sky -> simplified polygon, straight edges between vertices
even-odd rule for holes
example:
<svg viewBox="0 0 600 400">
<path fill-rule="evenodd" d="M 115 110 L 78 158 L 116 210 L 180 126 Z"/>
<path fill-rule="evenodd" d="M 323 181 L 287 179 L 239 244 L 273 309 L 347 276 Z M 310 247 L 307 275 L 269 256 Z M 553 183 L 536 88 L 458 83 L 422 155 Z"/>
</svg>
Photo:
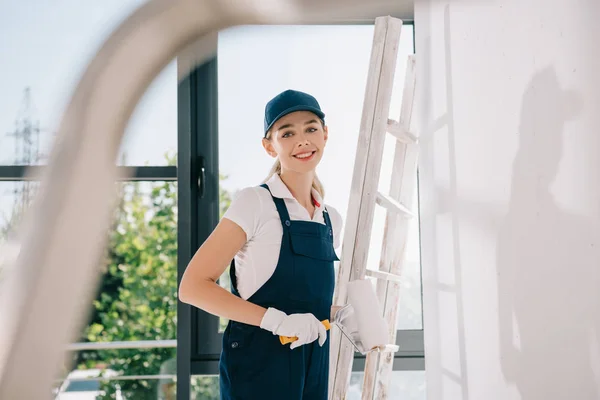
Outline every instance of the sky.
<svg viewBox="0 0 600 400">
<path fill-rule="evenodd" d="M 219 33 L 218 61 L 219 109 L 219 148 L 220 172 L 229 176 L 222 186 L 233 192 L 247 186 L 261 184 L 273 162 L 261 146 L 264 105 L 271 97 L 288 88 L 309 92 L 317 98 L 326 116 L 330 137 L 325 154 L 317 172 L 326 189 L 325 202 L 346 215 L 373 36 L 373 26 L 258 26 L 233 28 Z M 53 137 L 66 104 L 86 66 L 113 29 L 141 4 L 143 0 L 106 0 L 99 2 L 68 0 L 39 1 L 27 0 L 16 1 L 0 0 L 0 150 L 0 165 L 13 164 L 15 159 L 14 140 L 5 134 L 14 131 L 16 119 L 23 114 L 23 94 L 26 87 L 30 87 L 32 102 L 30 114 L 39 121 L 42 128 L 41 152 L 46 154 L 50 151 Z M 122 148 L 127 165 L 165 165 L 164 153 L 177 151 L 177 90 L 176 59 L 157 78 L 142 99 L 130 121 Z M 390 117 L 398 120 L 407 58 L 413 51 L 413 26 L 406 26 L 402 32 Z M 375 218 L 369 268 L 377 268 L 385 214 L 379 209 Z M 389 138 L 386 142 L 386 151 L 380 181 L 380 190 L 387 192 L 390 180 L 393 140 Z M 0 182 L 0 214 L 10 214 L 12 183 Z M 417 226 L 412 223 L 408 257 L 415 265 L 419 261 Z M 418 278 L 419 269 L 414 267 L 409 272 Z M 420 288 L 412 287 L 413 296 L 420 295 Z"/>
</svg>

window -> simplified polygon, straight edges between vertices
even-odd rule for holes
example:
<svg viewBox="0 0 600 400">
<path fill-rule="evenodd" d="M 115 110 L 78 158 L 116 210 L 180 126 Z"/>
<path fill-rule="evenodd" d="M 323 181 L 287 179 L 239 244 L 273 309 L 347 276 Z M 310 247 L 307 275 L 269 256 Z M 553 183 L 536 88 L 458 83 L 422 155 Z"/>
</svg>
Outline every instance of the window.
<svg viewBox="0 0 600 400">
<path fill-rule="evenodd" d="M 159 74 L 136 107 L 128 125 L 117 163 L 134 175 L 131 181 L 114 183 L 121 198 L 110 230 L 108 248 L 99 267 L 103 276 L 91 309 L 90 319 L 82 331 L 77 345 L 88 349 L 72 352 L 72 365 L 65 366 L 62 376 L 74 379 L 65 387 L 65 391 L 123 391 L 125 398 L 156 398 L 157 376 L 164 364 L 175 357 L 175 348 L 166 346 L 149 349 L 91 349 L 99 342 L 130 341 L 175 341 L 177 322 L 177 230 L 178 220 L 177 197 L 177 95 L 178 87 L 176 65 L 174 60 Z M 83 72 L 102 44 L 117 26 L 145 1 L 141 0 L 112 0 L 96 3 L 67 0 L 51 4 L 26 0 L 12 5 L 0 14 L 1 37 L 0 43 L 3 65 L 0 75 L 0 125 L 0 244 L 4 243 L 35 195 L 38 183 L 23 180 L 25 167 L 43 167 L 52 148 L 62 113 Z M 90 380 L 86 372 L 111 369 L 120 375 L 151 376 L 146 378 L 117 380 L 112 374 L 109 381 Z"/>
<path fill-rule="evenodd" d="M 328 148 L 318 172 L 326 190 L 326 202 L 346 215 L 373 35 L 373 25 L 332 25 L 328 26 L 247 26 L 233 28 L 219 33 L 218 62 L 218 115 L 219 137 L 218 145 L 220 202 L 222 207 L 243 187 L 259 184 L 266 176 L 274 160 L 265 154 L 260 142 L 262 136 L 264 105 L 274 94 L 289 88 L 306 91 L 315 95 L 327 115 L 326 119 L 330 132 Z M 418 225 L 416 221 L 410 225 L 409 251 L 406 256 L 402 297 L 397 319 L 398 339 L 405 351 L 396 355 L 395 367 L 403 365 L 404 357 L 423 358 L 423 346 L 419 242 Z M 390 116 L 397 119 L 399 115 L 407 56 L 414 53 L 412 25 L 405 25 L 402 35 Z M 382 209 L 376 211 L 368 268 L 376 269 L 379 261 L 385 215 Z M 382 167 L 380 190 L 387 192 L 390 181 L 394 144 L 389 137 Z M 226 321 L 221 320 L 219 324 L 214 324 L 214 354 L 220 350 L 220 336 Z M 395 376 L 416 376 L 414 386 L 418 388 L 423 376 L 397 372 Z M 414 363 L 412 358 L 408 369 L 423 370 L 423 363 Z M 230 287 L 227 271 L 222 277 L 221 284 L 225 287 Z M 410 389 L 419 399 L 425 389 Z M 355 370 L 362 370 L 364 359 L 355 363 Z M 406 394 L 405 386 L 397 386 L 398 393 Z M 413 211 L 418 210 L 416 193 Z"/>
<path fill-rule="evenodd" d="M 162 383 L 172 383 L 174 376 L 194 375 L 191 394 L 199 399 L 214 396 L 222 326 L 217 319 L 175 302 L 176 270 L 180 273 L 238 189 L 261 182 L 272 164 L 260 146 L 264 103 L 274 94 L 291 86 L 315 94 L 326 111 L 331 133 L 329 152 L 318 171 L 326 186 L 327 202 L 346 214 L 373 32 L 373 25 L 318 25 L 238 27 L 220 33 L 218 58 L 195 71 L 192 81 L 178 82 L 176 60 L 169 64 L 151 85 L 132 114 L 117 162 L 124 170 L 136 166 L 132 181 L 114 183 L 121 194 L 122 207 L 117 210 L 104 265 L 105 275 L 82 338 L 84 342 L 132 340 L 176 340 L 180 354 L 192 354 L 191 370 L 179 370 L 175 348 L 74 351 L 75 365 L 89 368 L 103 363 L 120 374 L 151 375 L 160 373 L 162 381 L 154 378 L 125 379 L 112 387 L 132 396 L 152 392 Z M 24 181 L 25 166 L 43 166 L 52 147 L 62 112 L 83 71 L 109 34 L 145 0 L 108 0 L 98 4 L 66 0 L 53 5 L 25 0 L 15 4 L 0 15 L 1 32 L 0 51 L 5 61 L 0 76 L 0 212 L 0 243 L 4 242 L 35 194 L 37 183 Z M 422 338 L 419 251 L 412 253 L 406 270 L 407 286 L 398 321 L 399 335 L 410 333 L 416 350 L 408 356 L 422 359 Z M 396 371 L 397 376 L 416 376 L 409 387 L 420 387 L 421 364 L 405 366 L 402 354 L 397 361 L 404 371 Z M 405 25 L 400 53 L 405 56 L 413 52 L 412 26 Z M 395 90 L 391 113 L 400 108 L 401 90 Z M 414 225 L 411 248 L 418 250 L 418 229 Z M 405 59 L 400 58 L 396 75 L 404 76 Z M 398 387 L 397 393 L 409 393 L 405 387 Z M 93 383 L 81 382 L 74 385 L 84 387 Z"/>
</svg>

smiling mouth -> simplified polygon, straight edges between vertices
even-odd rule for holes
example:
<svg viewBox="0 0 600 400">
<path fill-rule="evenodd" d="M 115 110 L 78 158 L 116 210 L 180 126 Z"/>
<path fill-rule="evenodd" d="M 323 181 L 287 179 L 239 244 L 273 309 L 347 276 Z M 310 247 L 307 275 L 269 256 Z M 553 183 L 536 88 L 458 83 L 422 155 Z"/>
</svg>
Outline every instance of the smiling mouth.
<svg viewBox="0 0 600 400">
<path fill-rule="evenodd" d="M 293 157 L 302 161 L 304 161 L 312 159 L 316 151 L 312 151 L 312 152 L 301 153 L 296 155 L 293 155 Z"/>
</svg>

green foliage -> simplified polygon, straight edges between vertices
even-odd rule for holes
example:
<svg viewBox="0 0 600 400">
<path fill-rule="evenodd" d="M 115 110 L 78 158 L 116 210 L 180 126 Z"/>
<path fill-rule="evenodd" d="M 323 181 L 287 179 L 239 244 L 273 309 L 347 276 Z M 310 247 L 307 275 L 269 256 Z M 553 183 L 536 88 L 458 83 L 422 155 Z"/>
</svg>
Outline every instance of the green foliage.
<svg viewBox="0 0 600 400">
<path fill-rule="evenodd" d="M 84 334 L 86 339 L 91 342 L 176 339 L 177 307 L 176 289 L 177 281 L 177 189 L 175 182 L 146 183 L 131 182 L 121 186 L 122 201 L 117 213 L 116 223 L 110 235 L 105 273 L 102 286 L 94 303 L 94 314 Z M 175 355 L 175 349 L 130 349 L 80 353 L 80 367 L 91 367 L 99 362 L 125 375 L 141 375 L 158 374 L 161 364 Z M 135 399 L 156 399 L 156 380 L 142 381 L 122 381 L 121 386 L 124 393 L 135 393 Z"/>
<path fill-rule="evenodd" d="M 177 315 L 177 184 L 173 182 L 130 182 L 119 185 L 120 201 L 109 238 L 109 244 L 104 265 L 104 275 L 94 303 L 90 321 L 83 334 L 83 340 L 92 342 L 148 340 L 167 340 L 176 338 Z M 164 365 L 172 365 L 177 350 L 171 348 L 147 349 L 84 351 L 78 354 L 76 362 L 78 368 L 105 366 L 125 375 L 153 375 L 165 372 Z M 157 400 L 159 380 L 119 380 L 119 385 L 125 399 Z M 209 377 L 197 377 L 193 382 L 193 391 L 198 399 L 218 399 L 218 381 Z M 220 210 L 221 216 L 231 202 L 231 195 L 222 188 L 220 194 Z M 107 392 L 104 398 L 114 398 L 115 381 L 102 386 Z M 175 374 L 176 370 L 171 369 L 168 374 Z M 174 391 L 174 385 L 169 390 Z"/>
</svg>

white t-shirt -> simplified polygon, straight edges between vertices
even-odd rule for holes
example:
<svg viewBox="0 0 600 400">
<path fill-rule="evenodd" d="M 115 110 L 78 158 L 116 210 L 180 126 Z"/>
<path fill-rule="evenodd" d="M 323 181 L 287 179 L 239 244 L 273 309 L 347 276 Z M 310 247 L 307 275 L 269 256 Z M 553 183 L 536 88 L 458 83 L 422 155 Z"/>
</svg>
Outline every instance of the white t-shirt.
<svg viewBox="0 0 600 400">
<path fill-rule="evenodd" d="M 243 299 L 247 299 L 259 289 L 274 273 L 278 261 L 283 232 L 282 225 L 274 202 L 269 191 L 261 186 L 244 188 L 236 194 L 230 206 L 223 216 L 240 226 L 246 234 L 247 242 L 235 256 L 235 267 L 238 292 Z M 267 183 L 273 196 L 284 199 L 291 220 L 301 220 L 324 224 L 323 210 L 326 206 L 331 221 L 334 239 L 334 248 L 338 249 L 340 245 L 342 229 L 342 217 L 336 209 L 323 203 L 322 199 L 318 192 L 313 189 L 312 194 L 318 204 L 311 220 L 308 212 L 293 196 L 279 176 L 275 174 Z M 337 252 L 339 258 L 341 253 Z"/>
</svg>

